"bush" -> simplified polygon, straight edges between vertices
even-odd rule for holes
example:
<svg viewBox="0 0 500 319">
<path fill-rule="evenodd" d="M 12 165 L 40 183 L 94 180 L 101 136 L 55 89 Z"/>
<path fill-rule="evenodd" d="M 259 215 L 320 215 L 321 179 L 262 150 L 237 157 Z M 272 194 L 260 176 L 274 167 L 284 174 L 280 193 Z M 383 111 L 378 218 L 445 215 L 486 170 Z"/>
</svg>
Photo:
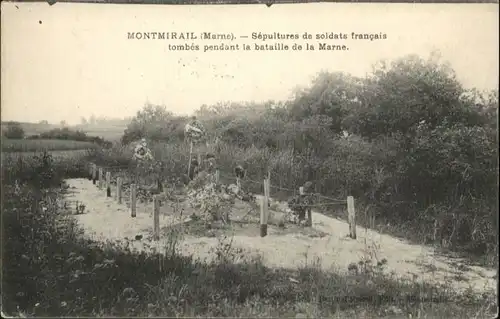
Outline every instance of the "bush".
<svg viewBox="0 0 500 319">
<path fill-rule="evenodd" d="M 23 139 L 25 134 L 25 132 L 20 123 L 14 122 L 9 122 L 5 131 L 3 131 L 3 135 L 7 138 L 12 139 Z"/>
<path fill-rule="evenodd" d="M 183 140 L 184 130 L 184 125 L 188 118 L 182 117 L 175 117 L 172 113 L 167 111 L 165 106 L 153 105 L 149 103 L 146 103 L 142 110 L 138 111 L 136 116 L 132 120 L 125 131 L 121 139 L 122 144 L 125 145 L 145 137 L 153 141 L 174 142 L 178 142 Z"/>
<path fill-rule="evenodd" d="M 103 138 L 96 136 L 89 136 L 85 133 L 81 131 L 74 131 L 67 128 L 60 128 L 62 129 L 57 128 L 52 130 L 28 137 L 30 139 L 47 139 L 68 140 L 86 142 L 91 142 L 101 146 L 107 148 L 111 147 L 112 143 L 103 139 Z"/>
</svg>

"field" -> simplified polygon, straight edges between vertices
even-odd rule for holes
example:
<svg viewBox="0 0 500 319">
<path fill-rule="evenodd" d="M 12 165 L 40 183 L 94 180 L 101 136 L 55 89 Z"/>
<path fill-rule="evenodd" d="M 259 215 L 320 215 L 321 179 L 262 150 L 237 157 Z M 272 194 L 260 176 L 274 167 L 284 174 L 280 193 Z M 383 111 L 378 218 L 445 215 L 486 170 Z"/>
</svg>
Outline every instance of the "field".
<svg viewBox="0 0 500 319">
<path fill-rule="evenodd" d="M 71 128 L 76 130 L 80 130 L 84 132 L 90 136 L 98 136 L 106 140 L 111 141 L 116 141 L 120 139 L 126 129 L 126 125 L 114 125 L 110 124 L 108 125 L 77 125 Z"/>
<path fill-rule="evenodd" d="M 71 130 L 77 130 L 85 132 L 89 136 L 97 136 L 102 138 L 106 140 L 113 141 L 118 140 L 123 134 L 127 126 L 127 122 L 125 120 L 123 123 L 97 124 L 93 125 L 87 124 L 82 124 L 67 126 Z M 47 132 L 54 129 L 60 129 L 64 126 L 53 124 L 30 123 L 24 122 L 19 123 L 25 132 L 25 136 L 37 135 L 41 133 Z M 7 122 L 2 122 L 2 127 L 6 126 Z"/>
<path fill-rule="evenodd" d="M 47 150 L 48 151 L 66 151 L 75 150 L 92 149 L 96 147 L 94 143 L 66 140 L 52 140 L 38 139 L 34 140 L 22 139 L 16 140 L 12 139 L 8 139 L 2 138 L 2 152 L 35 152 Z"/>
<path fill-rule="evenodd" d="M 81 156 L 85 156 L 88 152 L 85 148 L 81 150 L 57 151 L 51 151 L 47 152 L 52 156 L 52 158 L 57 160 L 64 159 L 68 159 L 77 158 Z M 2 162 L 4 161 L 24 159 L 29 159 L 35 156 L 41 156 L 44 152 L 37 151 L 33 152 L 2 152 L 1 155 Z"/>
<path fill-rule="evenodd" d="M 24 122 L 19 122 L 19 123 L 25 132 L 26 136 L 35 135 L 52 130 L 53 129 L 61 128 L 61 126 L 60 125 L 50 124 L 34 123 Z M 2 128 L 7 125 L 7 122 L 2 122 Z"/>
</svg>

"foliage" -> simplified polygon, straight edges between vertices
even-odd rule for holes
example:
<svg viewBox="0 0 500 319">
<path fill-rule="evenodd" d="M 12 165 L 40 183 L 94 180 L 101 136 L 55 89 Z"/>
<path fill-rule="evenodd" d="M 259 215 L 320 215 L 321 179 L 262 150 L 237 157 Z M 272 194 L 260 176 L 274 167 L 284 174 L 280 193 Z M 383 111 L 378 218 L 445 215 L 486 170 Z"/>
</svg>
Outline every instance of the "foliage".
<svg viewBox="0 0 500 319">
<path fill-rule="evenodd" d="M 154 141 L 177 142 L 183 140 L 184 136 L 184 131 L 183 131 L 186 118 L 182 118 L 174 117 L 173 113 L 167 111 L 165 106 L 153 105 L 149 103 L 146 103 L 143 109 L 137 112 L 136 116 L 131 121 L 127 127 L 121 140 L 122 144 L 126 145 L 133 141 L 143 138 L 147 138 Z"/>
<path fill-rule="evenodd" d="M 187 185 L 187 193 L 191 207 L 198 211 L 201 218 L 206 224 L 210 224 L 215 221 L 222 221 L 226 223 L 229 222 L 230 212 L 234 203 L 234 194 L 230 195 L 224 192 L 220 192 L 215 183 L 215 177 L 213 174 L 209 174 L 204 171 L 194 177 L 196 178 Z"/>
<path fill-rule="evenodd" d="M 97 147 L 97 145 L 93 143 L 89 142 L 71 141 L 67 140 L 49 139 L 51 140 L 43 139 L 35 139 L 37 140 L 25 139 L 20 140 L 12 139 L 2 139 L 2 152 L 35 152 L 43 150 L 52 151 L 82 150 L 87 149 L 92 149 Z"/>
<path fill-rule="evenodd" d="M 288 107 L 290 116 L 297 121 L 319 115 L 327 118 L 328 128 L 334 133 L 340 134 L 342 127 L 342 120 L 348 111 L 360 103 L 359 96 L 360 85 L 364 80 L 338 72 L 334 73 L 320 72 L 314 80 L 310 88 L 306 89 L 298 90 L 295 97 L 290 103 Z"/>
<path fill-rule="evenodd" d="M 55 157 L 46 151 L 37 154 L 25 157 L 15 157 L 7 156 L 3 159 L 2 166 L 2 182 L 7 184 L 24 183 L 28 183 L 34 187 L 45 188 L 59 186 L 63 177 L 82 177 L 87 175 L 82 175 L 83 171 L 88 172 L 86 164 L 81 157 Z M 58 168 L 56 171 L 54 167 Z"/>
<path fill-rule="evenodd" d="M 69 140 L 75 141 L 89 142 L 106 147 L 110 147 L 111 143 L 98 136 L 88 136 L 85 132 L 81 131 L 74 131 L 70 129 L 65 127 L 66 128 L 56 128 L 46 132 L 43 132 L 37 135 L 33 135 L 27 138 L 36 140 L 41 139 Z"/>
<path fill-rule="evenodd" d="M 2 133 L 5 138 L 12 139 L 23 139 L 25 134 L 25 132 L 20 123 L 14 122 L 10 122 L 5 126 L 7 126 L 5 130 L 2 130 Z"/>
</svg>

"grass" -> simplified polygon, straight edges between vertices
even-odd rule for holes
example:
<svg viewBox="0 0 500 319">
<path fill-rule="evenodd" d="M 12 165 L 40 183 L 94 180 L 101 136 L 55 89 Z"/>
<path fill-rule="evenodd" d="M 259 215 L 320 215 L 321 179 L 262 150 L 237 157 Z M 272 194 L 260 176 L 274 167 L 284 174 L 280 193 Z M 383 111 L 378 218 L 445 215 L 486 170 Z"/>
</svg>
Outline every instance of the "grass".
<svg viewBox="0 0 500 319">
<path fill-rule="evenodd" d="M 34 140 L 20 139 L 19 140 L 13 139 L 8 139 L 2 138 L 2 152 L 37 152 L 45 150 L 50 151 L 57 151 L 78 150 L 91 149 L 96 147 L 96 145 L 90 142 L 85 142 L 65 140 L 58 140 L 38 139 Z"/>
<path fill-rule="evenodd" d="M 29 163 L 12 162 L 2 168 L 2 228 L 2 276 L 3 286 L 2 301 L 3 311 L 9 315 L 20 314 L 42 316 L 125 316 L 281 317 L 328 317 L 341 318 L 409 316 L 424 318 L 452 316 L 463 318 L 482 318 L 493 315 L 495 299 L 493 294 L 483 296 L 457 295 L 447 287 L 437 287 L 416 282 L 403 282 L 383 273 L 384 263 L 377 264 L 367 261 L 353 261 L 349 274 L 322 271 L 314 261 L 299 270 L 267 268 L 259 258 L 246 258 L 240 263 L 234 262 L 243 252 L 234 251 L 227 239 L 222 239 L 214 253 L 217 257 L 214 262 L 208 263 L 178 254 L 175 244 L 177 236 L 172 236 L 168 246 L 162 249 L 162 253 L 138 253 L 111 243 L 102 244 L 83 238 L 76 222 L 62 207 L 65 188 L 62 179 L 66 177 L 84 177 L 87 173 L 83 162 L 69 165 L 51 160 L 50 154 L 34 159 Z"/>
</svg>

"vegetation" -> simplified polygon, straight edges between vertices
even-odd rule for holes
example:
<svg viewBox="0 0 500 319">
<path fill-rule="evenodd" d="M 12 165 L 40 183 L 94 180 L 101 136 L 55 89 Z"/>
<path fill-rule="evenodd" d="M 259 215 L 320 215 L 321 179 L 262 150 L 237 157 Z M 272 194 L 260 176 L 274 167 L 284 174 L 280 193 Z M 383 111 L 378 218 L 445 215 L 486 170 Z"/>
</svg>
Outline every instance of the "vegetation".
<svg viewBox="0 0 500 319">
<path fill-rule="evenodd" d="M 298 90 L 292 100 L 281 103 L 272 102 L 239 104 L 227 103 L 201 107 L 196 114 L 206 128 L 211 146 L 197 145 L 194 152 L 218 152 L 218 164 L 223 174 L 232 175 L 232 170 L 238 163 L 246 167 L 250 179 L 261 181 L 270 170 L 272 185 L 293 191 L 308 181 L 313 182 L 313 191 L 336 198 L 355 196 L 358 210 L 367 214 L 359 217 L 361 225 L 368 226 L 368 220 L 375 219 L 379 229 L 423 243 L 437 245 L 491 264 L 496 263 L 498 231 L 497 226 L 498 169 L 497 136 L 498 94 L 465 89 L 457 80 L 453 70 L 432 54 L 427 60 L 416 56 L 408 56 L 389 63 L 375 65 L 373 73 L 363 79 L 342 73 L 320 73 L 310 87 Z M 170 114 L 164 107 L 147 104 L 130 123 L 122 139 L 124 147 L 117 146 L 94 157 L 98 163 L 124 163 L 130 160 L 129 142 L 146 136 L 151 142 L 153 154 L 165 164 L 164 178 L 180 178 L 187 170 L 189 147 L 183 140 L 183 126 L 188 119 Z M 272 192 L 273 197 L 289 197 L 294 191 Z M 248 188 L 261 192 L 260 185 L 247 184 Z"/>
<path fill-rule="evenodd" d="M 2 152 L 37 152 L 45 150 L 50 151 L 62 151 L 77 150 L 92 149 L 97 147 L 97 145 L 91 142 L 84 142 L 68 140 L 42 139 L 31 140 L 25 139 L 18 140 L 14 139 L 2 139 Z"/>
<path fill-rule="evenodd" d="M 24 130 L 20 124 L 16 122 L 10 122 L 5 126 L 7 126 L 5 130 L 2 130 L 2 134 L 5 138 L 16 139 L 20 139 L 24 138 L 25 134 Z"/>
<path fill-rule="evenodd" d="M 1 126 L 2 124 L 2 136 L 5 131 L 5 130 L 8 126 L 13 124 L 21 126 L 21 127 L 24 131 L 26 136 L 30 135 L 39 134 L 39 133 L 47 131 L 51 129 L 59 127 L 58 125 L 49 124 L 46 120 L 43 120 L 38 123 L 17 122 L 13 121 L 2 121 Z"/>
<path fill-rule="evenodd" d="M 63 131 L 70 131 L 69 133 L 71 137 L 75 137 L 76 132 L 86 133 L 90 140 L 98 138 L 105 141 L 112 141 L 119 140 L 123 134 L 123 132 L 130 120 L 129 118 L 119 119 L 114 119 L 98 118 L 92 116 L 88 120 L 82 117 L 81 124 L 70 126 L 66 125 L 64 122 L 57 124 L 50 124 L 45 120 L 39 121 L 38 123 L 16 122 L 10 121 L 2 122 L 2 136 L 8 138 L 12 138 L 5 135 L 5 133 L 9 127 L 20 127 L 24 132 L 23 137 L 13 137 L 16 138 L 21 138 L 26 137 L 48 139 L 56 138 L 58 139 L 68 134 Z"/>
<path fill-rule="evenodd" d="M 81 131 L 74 131 L 67 128 L 56 128 L 39 134 L 26 137 L 24 135 L 24 130 L 19 123 L 10 123 L 4 132 L 2 140 L 2 152 L 33 152 L 45 150 L 52 151 L 80 150 L 87 149 L 93 149 L 99 146 L 104 147 L 110 147 L 112 143 L 97 136 L 89 136 L 85 133 Z"/>
<path fill-rule="evenodd" d="M 498 95 L 465 90 L 457 81 L 452 70 L 434 58 L 405 57 L 388 65 L 380 64 L 368 78 L 358 78 L 340 73 L 320 73 L 310 87 L 297 91 L 294 99 L 283 103 L 220 104 L 200 107 L 196 115 L 207 129 L 209 146 L 195 145 L 195 153 L 215 152 L 223 183 L 237 164 L 246 168 L 247 176 L 241 181 L 245 189 L 261 192 L 261 186 L 247 182 L 249 178 L 260 182 L 270 170 L 272 185 L 283 188 L 270 194 L 274 197 L 288 197 L 307 181 L 313 182 L 313 191 L 337 198 L 355 195 L 360 222 L 367 227 L 373 219 L 387 231 L 424 243 L 432 243 L 494 263 L 497 255 L 497 188 L 498 174 L 497 133 Z M 178 239 L 175 227 L 163 251 L 139 252 L 123 248 L 120 243 L 100 243 L 85 239 L 63 202 L 67 189 L 63 178 L 88 177 L 87 159 L 91 158 L 98 165 L 126 165 L 130 163 L 133 149 L 128 143 L 142 137 L 148 138 L 155 157 L 163 163 L 147 169 L 172 185 L 182 179 L 187 169 L 189 146 L 184 141 L 183 127 L 188 118 L 172 115 L 164 107 L 147 104 L 128 125 L 120 143 L 108 149 L 95 149 L 86 156 L 54 157 L 46 153 L 31 157 L 2 159 L 2 310 L 9 315 L 64 316 L 139 316 L 338 317 L 394 316 L 480 318 L 491 316 L 495 310 L 495 294 L 456 293 L 449 287 L 402 281 L 383 271 L 387 263 L 368 254 L 345 269 L 326 272 L 310 262 L 298 270 L 266 268 L 261 261 L 233 248 L 224 238 L 214 253 L 217 258 L 207 263 L 188 256 L 181 256 L 175 247 Z M 32 143 L 40 149 L 45 140 L 11 140 L 2 138 L 2 143 Z M 66 140 L 50 140 L 63 145 L 89 143 Z"/>
<path fill-rule="evenodd" d="M 145 107 L 136 113 L 138 114 L 133 118 L 127 127 L 121 139 L 122 144 L 128 144 L 141 138 L 146 136 L 151 140 L 175 143 L 183 140 L 184 136 L 184 126 L 188 119 L 188 117 L 180 117 L 176 116 L 171 112 L 166 111 L 165 107 L 156 106 L 149 103 L 146 103 Z"/>
<path fill-rule="evenodd" d="M 106 140 L 111 141 L 118 141 L 122 137 L 124 130 L 131 120 L 130 118 L 111 118 L 97 117 L 93 115 L 88 118 L 81 117 L 81 123 L 72 127 L 74 129 L 86 132 L 89 135 L 94 136 L 98 136 Z"/>
<path fill-rule="evenodd" d="M 49 139 L 64 140 L 68 140 L 94 143 L 106 147 L 111 147 L 111 142 L 106 141 L 102 138 L 97 136 L 88 136 L 85 132 L 81 131 L 74 131 L 67 128 L 57 128 L 46 132 L 41 133 L 37 135 L 30 136 L 29 139 Z"/>
<path fill-rule="evenodd" d="M 344 275 L 322 272 L 314 262 L 296 271 L 284 269 L 269 269 L 258 259 L 251 259 L 237 264 L 233 262 L 238 256 L 227 241 L 222 240 L 215 252 L 217 258 L 209 264 L 189 257 L 181 257 L 176 250 L 174 236 L 162 255 L 155 253 L 137 253 L 110 243 L 103 245 L 80 237 L 80 231 L 63 205 L 62 198 L 66 188 L 61 179 L 72 177 L 85 177 L 87 173 L 85 162 L 80 158 L 55 159 L 46 153 L 27 160 L 9 161 L 2 165 L 2 306 L 2 310 L 9 315 L 40 316 L 166 316 L 309 317 L 363 317 L 369 313 L 377 316 L 466 317 L 485 317 L 494 311 L 494 294 L 484 296 L 456 295 L 448 288 L 398 281 L 382 272 L 386 262 L 367 258 L 350 267 L 351 273 Z"/>
<path fill-rule="evenodd" d="M 98 136 L 103 139 L 107 141 L 115 142 L 120 140 L 127 125 L 113 126 L 106 125 L 104 126 L 78 126 L 90 136 Z"/>
</svg>

